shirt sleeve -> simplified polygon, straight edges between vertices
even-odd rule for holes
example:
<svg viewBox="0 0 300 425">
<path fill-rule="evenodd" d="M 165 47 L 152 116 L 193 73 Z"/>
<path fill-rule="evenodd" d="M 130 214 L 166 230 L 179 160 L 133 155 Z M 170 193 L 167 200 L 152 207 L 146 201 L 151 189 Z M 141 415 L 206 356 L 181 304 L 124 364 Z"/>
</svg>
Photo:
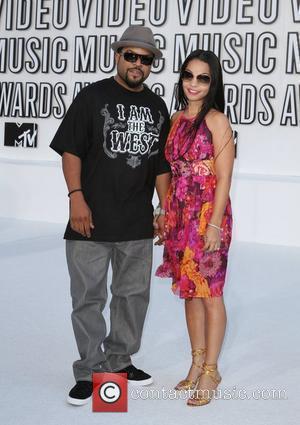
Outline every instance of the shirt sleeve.
<svg viewBox="0 0 300 425">
<path fill-rule="evenodd" d="M 90 109 L 88 106 L 86 91 L 82 90 L 76 97 L 70 106 L 53 139 L 50 145 L 51 148 L 61 155 L 65 152 L 73 154 L 81 158 L 84 158 L 88 150 L 89 144 L 89 134 L 91 131 L 91 120 Z"/>
<path fill-rule="evenodd" d="M 163 114 L 164 120 L 160 134 L 159 148 L 159 152 L 157 158 L 156 175 L 167 173 L 171 171 L 170 166 L 168 162 L 165 157 L 165 146 L 169 131 L 170 127 L 170 121 L 168 112 L 165 106 L 164 105 Z"/>
</svg>

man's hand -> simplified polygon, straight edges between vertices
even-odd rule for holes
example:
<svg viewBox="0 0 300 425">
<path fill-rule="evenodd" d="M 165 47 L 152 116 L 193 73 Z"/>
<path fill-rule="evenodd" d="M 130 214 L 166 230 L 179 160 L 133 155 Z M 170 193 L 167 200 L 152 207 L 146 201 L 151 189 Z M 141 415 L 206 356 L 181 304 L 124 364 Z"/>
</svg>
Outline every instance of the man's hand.
<svg viewBox="0 0 300 425">
<path fill-rule="evenodd" d="M 165 237 L 165 216 L 163 215 L 158 215 L 154 217 L 153 225 L 154 227 L 154 237 L 158 237 L 158 240 L 153 244 L 157 245 L 161 245 L 164 243 Z"/>
<path fill-rule="evenodd" d="M 94 225 L 92 219 L 92 213 L 90 209 L 85 201 L 83 196 L 81 192 L 74 192 L 70 197 L 70 225 L 73 230 L 81 234 L 82 236 L 90 238 L 91 236 L 91 229 L 94 229 Z"/>
</svg>

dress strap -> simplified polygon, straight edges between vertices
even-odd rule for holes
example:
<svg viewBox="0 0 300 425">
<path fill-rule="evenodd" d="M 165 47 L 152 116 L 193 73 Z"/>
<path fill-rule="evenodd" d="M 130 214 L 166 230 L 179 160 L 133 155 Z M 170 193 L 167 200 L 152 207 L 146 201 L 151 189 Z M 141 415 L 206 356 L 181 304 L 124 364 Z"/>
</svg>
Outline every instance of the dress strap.
<svg viewBox="0 0 300 425">
<path fill-rule="evenodd" d="M 184 109 L 183 111 L 177 111 L 179 112 L 174 120 L 171 120 L 171 127 L 173 127 L 179 120 L 183 114 L 184 113 Z"/>
</svg>

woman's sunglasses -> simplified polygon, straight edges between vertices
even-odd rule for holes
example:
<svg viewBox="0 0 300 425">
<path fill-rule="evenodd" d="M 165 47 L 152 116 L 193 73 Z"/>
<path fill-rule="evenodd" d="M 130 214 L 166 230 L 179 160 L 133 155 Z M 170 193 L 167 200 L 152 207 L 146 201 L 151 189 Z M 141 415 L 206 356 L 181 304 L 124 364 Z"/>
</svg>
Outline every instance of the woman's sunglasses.
<svg viewBox="0 0 300 425">
<path fill-rule="evenodd" d="M 210 76 L 209 76 L 205 74 L 200 74 L 196 76 L 196 78 L 198 83 L 206 85 L 210 84 L 211 80 Z M 182 80 L 187 81 L 192 81 L 194 77 L 194 75 L 190 72 L 186 70 L 182 72 L 181 76 Z"/>
<path fill-rule="evenodd" d="M 154 57 L 155 56 L 145 55 L 139 54 L 131 52 L 123 52 L 125 53 L 120 53 L 121 57 L 122 55 L 126 61 L 131 63 L 135 63 L 139 58 L 143 65 L 149 66 L 153 63 Z"/>
</svg>

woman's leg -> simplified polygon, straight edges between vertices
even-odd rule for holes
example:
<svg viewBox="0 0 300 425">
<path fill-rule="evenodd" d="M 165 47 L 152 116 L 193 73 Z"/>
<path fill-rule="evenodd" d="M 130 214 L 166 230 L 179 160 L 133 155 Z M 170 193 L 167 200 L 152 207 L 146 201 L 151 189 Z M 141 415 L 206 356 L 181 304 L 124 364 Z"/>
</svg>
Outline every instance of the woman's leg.
<svg viewBox="0 0 300 425">
<path fill-rule="evenodd" d="M 226 311 L 223 299 L 223 297 L 215 297 L 211 298 L 204 298 L 203 301 L 205 312 L 205 317 L 206 331 L 205 329 L 207 347 L 206 360 L 206 364 L 213 364 L 217 363 L 218 359 L 221 349 L 224 337 L 227 317 L 226 316 Z"/>
<path fill-rule="evenodd" d="M 192 350 L 195 350 L 206 347 L 205 338 L 205 312 L 203 302 L 201 298 L 194 298 L 185 300 L 185 310 L 186 320 L 190 341 Z M 201 371 L 200 367 L 198 367 L 192 364 L 187 377 L 188 380 L 196 381 L 199 376 Z M 199 354 L 194 357 L 194 362 L 200 366 L 205 358 L 205 354 L 203 355 Z"/>
<path fill-rule="evenodd" d="M 226 311 L 223 299 L 223 297 L 215 297 L 211 298 L 202 298 L 205 314 L 205 327 L 206 353 L 205 363 L 208 365 L 217 364 L 218 359 L 221 349 L 224 337 L 226 325 Z M 196 390 L 213 390 L 218 386 L 208 375 L 204 374 L 200 376 Z"/>
</svg>

